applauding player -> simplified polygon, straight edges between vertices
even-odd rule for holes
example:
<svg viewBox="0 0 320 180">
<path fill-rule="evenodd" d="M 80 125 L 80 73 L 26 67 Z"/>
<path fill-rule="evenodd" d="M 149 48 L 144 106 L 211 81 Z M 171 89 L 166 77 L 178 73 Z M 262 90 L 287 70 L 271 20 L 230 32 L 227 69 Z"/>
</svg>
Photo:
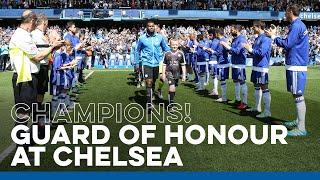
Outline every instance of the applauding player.
<svg viewBox="0 0 320 180">
<path fill-rule="evenodd" d="M 251 82 L 253 82 L 255 89 L 255 107 L 253 108 L 247 109 L 247 111 L 252 112 L 261 112 L 261 90 L 262 88 L 264 103 L 264 111 L 260 114 L 255 117 L 262 118 L 266 118 L 271 116 L 270 108 L 271 100 L 271 96 L 268 87 L 269 78 L 268 77 L 269 65 L 271 53 L 271 43 L 272 43 L 271 39 L 267 37 L 264 33 L 265 23 L 260 21 L 255 21 L 253 24 L 253 29 L 255 34 L 259 34 L 255 41 L 252 47 L 248 44 L 244 44 L 244 46 L 253 56 L 253 64 L 251 78 Z"/>
<path fill-rule="evenodd" d="M 291 23 L 287 37 L 285 39 L 279 38 L 275 38 L 276 30 L 274 26 L 267 32 L 269 36 L 276 40 L 273 42 L 278 46 L 284 48 L 286 51 L 286 56 L 285 61 L 286 67 L 287 89 L 288 92 L 291 92 L 295 100 L 296 107 L 297 113 L 297 119 L 293 121 L 284 123 L 286 126 L 291 128 L 294 127 L 294 129 L 288 132 L 288 136 L 306 136 L 307 132 L 305 128 L 305 122 L 306 108 L 305 101 L 303 96 L 305 88 L 307 73 L 307 65 L 309 61 L 309 40 L 308 31 L 305 25 L 299 17 L 300 11 L 299 7 L 296 5 L 290 5 L 287 9 L 285 14 L 287 20 Z"/>
<path fill-rule="evenodd" d="M 210 56 L 209 58 L 209 54 L 210 55 L 208 50 L 210 47 L 210 41 L 207 39 L 206 39 L 204 34 L 200 34 L 199 36 L 198 34 L 199 43 L 197 46 L 196 50 L 197 54 L 197 69 L 199 81 L 197 84 L 197 88 L 196 91 L 201 91 L 205 90 L 205 86 L 207 81 L 208 64 Z"/>
<path fill-rule="evenodd" d="M 220 81 L 221 89 L 221 98 L 220 98 L 215 101 L 223 103 L 228 103 L 227 94 L 227 85 L 226 80 L 229 79 L 229 75 L 230 63 L 228 57 L 228 50 L 222 44 L 227 42 L 226 38 L 224 37 L 224 33 L 223 29 L 219 28 L 217 28 L 216 31 L 216 37 L 218 38 L 219 42 L 219 43 L 215 50 L 214 48 L 211 52 L 217 56 L 217 70 L 218 80 Z"/>
<path fill-rule="evenodd" d="M 242 44 L 246 42 L 246 38 L 245 36 L 241 34 L 242 27 L 239 25 L 233 25 L 231 29 L 231 33 L 234 38 L 230 47 L 227 43 L 222 41 L 221 43 L 224 47 L 228 49 L 231 54 L 232 72 L 232 78 L 235 85 L 235 99 L 234 104 L 238 109 L 242 110 L 247 108 L 247 93 L 248 91 L 247 86 L 245 81 L 246 79 L 246 73 L 245 69 L 246 63 L 246 53 L 245 49 Z M 241 100 L 241 90 L 243 96 Z"/>
<path fill-rule="evenodd" d="M 214 53 L 214 48 L 215 50 L 219 43 L 219 41 L 216 36 L 215 29 L 211 29 L 208 31 L 209 37 L 209 38 L 211 41 L 210 48 L 207 50 L 210 52 L 209 69 L 210 72 L 212 76 L 213 82 L 213 89 L 210 93 L 209 95 L 214 97 L 216 100 L 218 97 L 218 85 L 217 68 L 217 57 Z"/>
</svg>

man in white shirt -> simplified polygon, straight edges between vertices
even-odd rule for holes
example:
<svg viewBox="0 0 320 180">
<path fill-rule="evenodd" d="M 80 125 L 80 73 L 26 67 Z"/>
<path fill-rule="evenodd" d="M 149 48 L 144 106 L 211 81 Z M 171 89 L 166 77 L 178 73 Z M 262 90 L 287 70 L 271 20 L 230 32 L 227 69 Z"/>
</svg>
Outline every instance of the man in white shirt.
<svg viewBox="0 0 320 180">
<path fill-rule="evenodd" d="M 31 32 L 32 39 L 33 41 L 36 45 L 39 51 L 43 50 L 49 47 L 49 43 L 47 38 L 44 36 L 46 30 L 48 26 L 48 21 L 47 17 L 43 14 L 38 14 L 37 17 L 36 25 L 36 29 Z M 48 92 L 48 86 L 49 78 L 48 74 L 49 68 L 49 57 L 45 57 L 44 59 L 40 61 L 39 73 L 37 74 L 38 76 L 37 91 L 37 101 L 40 107 L 43 101 L 45 93 Z"/>
<path fill-rule="evenodd" d="M 29 119 L 29 115 L 31 111 L 32 104 L 37 102 L 37 84 L 38 80 L 37 75 L 39 71 L 39 62 L 49 55 L 53 49 L 62 45 L 63 41 L 58 41 L 53 43 L 53 45 L 41 51 L 37 47 L 33 41 L 31 36 L 31 32 L 35 29 L 37 18 L 36 14 L 29 10 L 23 12 L 21 19 L 21 25 L 16 30 L 12 36 L 9 44 L 9 48 L 10 60 L 14 71 L 12 79 L 16 112 L 16 121 L 15 125 L 23 124 L 27 124 Z M 20 138 L 21 136 L 21 132 L 17 132 L 17 137 Z"/>
</svg>

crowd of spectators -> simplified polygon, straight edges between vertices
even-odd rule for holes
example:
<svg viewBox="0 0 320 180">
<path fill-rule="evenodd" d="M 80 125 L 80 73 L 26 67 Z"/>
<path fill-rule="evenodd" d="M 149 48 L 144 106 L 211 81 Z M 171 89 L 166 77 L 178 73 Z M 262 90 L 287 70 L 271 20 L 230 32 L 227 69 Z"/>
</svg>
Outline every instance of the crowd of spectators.
<svg viewBox="0 0 320 180">
<path fill-rule="evenodd" d="M 281 11 L 285 10 L 288 5 L 292 3 L 298 3 L 303 11 L 320 11 L 320 2 L 316 0 L 247 0 L 1 0 L 0 8 L 18 9 L 37 8 L 74 8 L 97 9 L 117 9 L 123 7 L 128 7 L 134 9 L 185 9 L 216 10 L 235 10 L 258 11 Z"/>
<path fill-rule="evenodd" d="M 93 47 L 93 63 L 105 65 L 105 66 L 110 65 L 110 59 L 114 59 L 114 57 L 121 62 L 112 62 L 111 64 L 129 65 L 129 59 L 127 58 L 130 53 L 132 43 L 136 40 L 137 36 L 142 34 L 146 29 L 142 26 L 138 27 L 130 28 L 123 28 L 119 27 L 115 28 L 80 28 L 80 31 L 83 37 L 84 41 L 86 41 L 88 45 Z M 208 25 L 182 26 L 164 26 L 159 27 L 158 31 L 165 35 L 168 39 L 173 38 L 179 38 L 186 39 L 190 33 L 197 34 L 203 33 L 207 30 L 213 27 Z M 310 64 L 320 64 L 320 26 L 308 26 L 310 41 Z M 0 36 L 1 46 L 5 45 L 8 41 L 13 33 L 14 27 L 2 27 L 0 30 Z M 273 45 L 272 53 L 272 57 L 283 61 L 284 59 L 285 53 L 282 48 Z M 251 27 L 243 27 L 242 33 L 247 37 L 249 43 L 253 43 L 254 39 L 256 38 Z M 226 38 L 231 42 L 233 37 L 232 37 L 230 32 L 231 26 L 224 26 L 225 34 Z M 66 34 L 66 30 L 60 30 L 65 28 L 57 26 L 49 26 L 48 31 L 54 30 L 58 31 L 62 34 Z M 283 27 L 277 26 L 278 30 L 280 36 L 286 36 L 288 29 L 287 27 Z M 90 67 L 94 64 L 89 64 Z"/>
</svg>

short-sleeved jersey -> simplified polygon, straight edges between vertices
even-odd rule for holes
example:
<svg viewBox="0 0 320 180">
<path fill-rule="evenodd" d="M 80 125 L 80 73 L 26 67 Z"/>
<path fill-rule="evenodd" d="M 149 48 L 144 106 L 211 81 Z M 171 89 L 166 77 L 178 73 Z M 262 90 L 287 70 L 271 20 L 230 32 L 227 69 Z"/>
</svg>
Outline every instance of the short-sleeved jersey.
<svg viewBox="0 0 320 180">
<path fill-rule="evenodd" d="M 170 74 L 175 78 L 179 78 L 180 74 L 180 68 L 185 65 L 185 57 L 183 52 L 179 50 L 175 52 L 166 52 L 164 56 L 164 60 L 163 62 L 166 66 L 166 74 Z"/>
</svg>

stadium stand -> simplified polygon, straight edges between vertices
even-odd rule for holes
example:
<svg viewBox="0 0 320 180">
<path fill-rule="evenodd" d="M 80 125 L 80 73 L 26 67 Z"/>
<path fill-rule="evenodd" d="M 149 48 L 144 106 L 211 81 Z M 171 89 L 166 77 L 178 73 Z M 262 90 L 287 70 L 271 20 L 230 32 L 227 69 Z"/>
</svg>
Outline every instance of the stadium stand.
<svg viewBox="0 0 320 180">
<path fill-rule="evenodd" d="M 14 23 L 9 22 L 10 27 L 1 27 L 0 32 L 1 43 L 4 44 L 4 39 L 10 38 L 16 23 L 24 9 L 31 9 L 36 13 L 44 13 L 50 20 L 54 20 L 53 25 L 61 25 L 61 19 L 66 20 L 73 20 L 94 21 L 90 23 L 80 23 L 81 30 L 88 40 L 94 47 L 94 54 L 91 63 L 87 66 L 106 67 L 113 67 L 109 64 L 116 65 L 120 64 L 124 67 L 131 67 L 131 62 L 109 62 L 110 53 L 114 53 L 118 56 L 125 56 L 130 53 L 131 44 L 135 38 L 136 34 L 144 32 L 144 27 L 138 24 L 146 19 L 155 19 L 168 22 L 161 22 L 162 27 L 161 31 L 166 32 L 169 37 L 177 37 L 184 36 L 192 32 L 199 34 L 203 31 L 213 27 L 223 26 L 230 40 L 231 38 L 229 33 L 231 24 L 242 24 L 244 28 L 243 32 L 248 38 L 251 44 L 254 38 L 252 30 L 248 27 L 252 20 L 261 19 L 271 22 L 267 24 L 282 22 L 284 15 L 284 10 L 289 4 L 299 2 L 303 11 L 300 15 L 300 18 L 309 22 L 310 44 L 310 64 L 317 64 L 319 61 L 319 43 L 320 26 L 313 26 L 314 21 L 320 21 L 319 1 L 309 0 L 298 1 L 294 0 L 283 1 L 277 0 L 261 1 L 263 0 L 242 0 L 238 1 L 232 0 L 183 0 L 179 1 L 173 0 L 118 0 L 114 1 L 106 0 L 43 0 L 2 0 L 0 4 L 0 18 L 7 20 L 12 20 Z M 275 64 L 282 64 L 285 52 L 281 48 L 274 46 L 272 52 L 272 62 Z M 124 23 L 116 25 L 116 21 L 121 21 L 125 22 L 129 21 L 137 25 L 130 27 Z M 287 34 L 288 29 L 278 26 L 279 31 L 283 37 Z M 52 26 L 48 29 L 64 29 L 63 26 Z M 197 20 L 198 25 L 191 21 L 193 27 L 189 26 L 188 20 Z M 95 20 L 106 20 L 104 24 Z M 97 23 L 98 26 L 92 25 Z"/>
<path fill-rule="evenodd" d="M 197 9 L 204 10 L 208 9 L 213 10 L 234 10 L 257 11 L 283 11 L 289 4 L 294 3 L 298 3 L 303 6 L 302 10 L 307 11 L 319 11 L 319 1 L 309 0 L 304 0 L 300 1 L 294 0 L 283 1 L 279 0 L 271 0 L 267 1 L 259 0 L 195 0 L 118 0 L 114 1 L 108 0 L 18 0 L 14 1 L 8 0 L 2 0 L 1 8 L 15 9 L 52 8 L 59 8 L 94 9 L 116 9 L 124 7 L 128 7 L 134 9 Z"/>
</svg>

